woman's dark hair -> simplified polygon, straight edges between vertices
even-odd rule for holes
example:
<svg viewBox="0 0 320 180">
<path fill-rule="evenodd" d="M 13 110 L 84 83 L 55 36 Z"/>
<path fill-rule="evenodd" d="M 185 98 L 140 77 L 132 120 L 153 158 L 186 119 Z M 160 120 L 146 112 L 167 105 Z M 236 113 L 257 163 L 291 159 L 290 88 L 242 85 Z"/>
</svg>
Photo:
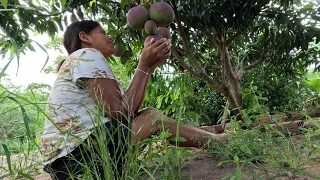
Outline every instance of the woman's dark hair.
<svg viewBox="0 0 320 180">
<path fill-rule="evenodd" d="M 81 21 L 78 21 L 73 23 L 68 26 L 64 34 L 63 43 L 63 44 L 69 55 L 74 52 L 80 49 L 81 49 L 81 41 L 79 37 L 79 34 L 80 32 L 89 33 L 94 29 L 100 25 L 98 22 L 91 20 L 85 20 Z M 57 72 L 59 70 L 64 61 L 64 60 L 60 62 L 57 68 Z"/>
<path fill-rule="evenodd" d="M 99 23 L 95 21 L 91 20 L 82 20 L 84 21 L 79 21 L 75 22 L 68 26 L 64 34 L 63 44 L 68 53 L 69 54 L 70 54 L 78 50 L 79 49 L 81 49 L 81 41 L 79 37 L 79 34 L 80 32 L 89 33 L 94 29 L 99 26 Z"/>
</svg>

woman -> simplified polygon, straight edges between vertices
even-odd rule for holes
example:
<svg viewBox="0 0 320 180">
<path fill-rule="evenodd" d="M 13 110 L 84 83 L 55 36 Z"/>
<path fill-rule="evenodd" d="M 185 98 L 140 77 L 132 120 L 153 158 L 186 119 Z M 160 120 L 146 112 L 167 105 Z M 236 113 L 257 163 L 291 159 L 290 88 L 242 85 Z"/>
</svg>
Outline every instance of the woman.
<svg viewBox="0 0 320 180">
<path fill-rule="evenodd" d="M 63 43 L 69 55 L 66 60 L 62 63 L 52 90 L 48 98 L 47 115 L 45 126 L 41 141 L 41 151 L 44 163 L 44 170 L 50 173 L 53 179 L 67 179 L 72 175 L 82 176 L 88 171 L 101 177 L 105 177 L 106 167 L 100 160 L 108 155 L 117 159 L 116 166 L 120 171 L 124 161 L 121 157 L 127 150 L 126 138 L 134 144 L 147 138 L 164 128 L 170 132 L 172 137 L 176 137 L 177 123 L 153 108 L 147 108 L 140 111 L 148 81 L 155 68 L 164 63 L 170 55 L 170 40 L 163 39 L 156 41 L 152 40 L 148 42 L 142 51 L 141 57 L 132 80 L 127 90 L 123 90 L 119 82 L 113 74 L 106 60 L 116 52 L 111 38 L 96 21 L 86 20 L 73 23 L 66 30 Z M 185 138 L 185 142 L 178 143 L 182 146 L 200 146 L 207 142 L 209 137 L 217 139 L 223 139 L 223 135 L 218 135 L 210 133 L 195 127 L 180 125 L 179 130 L 179 136 Z M 96 147 L 106 140 L 110 140 L 107 143 L 107 153 Z M 116 129 L 121 129 L 121 136 L 116 136 L 110 134 Z M 87 164 L 82 167 L 78 164 Z"/>
</svg>

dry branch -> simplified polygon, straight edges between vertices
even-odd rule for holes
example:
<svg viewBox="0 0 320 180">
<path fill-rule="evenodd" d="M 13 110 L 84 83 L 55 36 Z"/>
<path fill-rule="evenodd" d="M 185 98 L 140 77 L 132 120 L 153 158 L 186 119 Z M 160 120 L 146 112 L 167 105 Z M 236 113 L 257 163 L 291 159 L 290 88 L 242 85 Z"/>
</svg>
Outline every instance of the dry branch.
<svg viewBox="0 0 320 180">
<path fill-rule="evenodd" d="M 315 107 L 310 109 L 305 112 L 291 112 L 287 114 L 278 114 L 266 117 L 267 116 L 259 118 L 259 122 L 261 123 L 265 123 L 269 124 L 275 129 L 282 132 L 283 133 L 289 132 L 294 133 L 301 133 L 300 128 L 303 127 L 315 129 L 319 129 L 314 123 L 304 124 L 306 120 L 306 114 L 310 117 L 315 119 L 316 121 L 320 121 L 320 107 Z M 230 130 L 231 130 L 231 125 L 230 123 L 226 123 L 225 128 L 220 124 L 219 125 L 207 126 L 202 126 L 201 128 L 207 131 L 214 133 L 221 133 L 225 130 L 223 129 Z M 262 130 L 268 130 L 264 128 L 263 128 Z"/>
</svg>

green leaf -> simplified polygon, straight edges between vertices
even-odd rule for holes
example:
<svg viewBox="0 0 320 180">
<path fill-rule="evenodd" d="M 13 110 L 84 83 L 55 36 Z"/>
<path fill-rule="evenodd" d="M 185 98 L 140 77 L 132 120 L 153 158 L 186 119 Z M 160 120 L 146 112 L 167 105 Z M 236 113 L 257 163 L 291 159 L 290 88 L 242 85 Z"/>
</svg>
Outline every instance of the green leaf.
<svg viewBox="0 0 320 180">
<path fill-rule="evenodd" d="M 178 99 L 180 94 L 178 93 L 180 92 L 177 92 L 170 94 L 170 98 L 174 101 Z"/>
<path fill-rule="evenodd" d="M 8 0 L 1 0 L 1 4 L 6 10 L 7 8 Z"/>
<path fill-rule="evenodd" d="M 198 118 L 202 117 L 197 113 L 192 111 L 189 111 L 185 113 L 189 116 L 195 117 Z"/>
<path fill-rule="evenodd" d="M 64 9 L 66 4 L 66 0 L 61 0 L 61 6 L 62 12 Z"/>
<path fill-rule="evenodd" d="M 1 79 L 5 74 L 5 72 L 12 61 L 13 59 L 12 57 L 9 61 L 4 67 L 1 71 L 0 74 L 0 81 Z"/>
<path fill-rule="evenodd" d="M 121 0 L 120 4 L 120 8 L 123 9 L 128 2 L 128 0 Z"/>
<path fill-rule="evenodd" d="M 236 154 L 234 157 L 234 161 L 237 162 L 239 162 L 239 158 Z"/>
<path fill-rule="evenodd" d="M 27 47 L 31 44 L 32 40 L 30 38 L 19 50 L 19 52 L 23 52 L 26 48 Z"/>
<path fill-rule="evenodd" d="M 26 130 L 27 136 L 30 140 L 31 139 L 31 135 L 29 123 L 30 120 L 27 114 L 25 109 L 16 99 L 12 97 L 7 97 L 10 99 L 18 104 L 19 104 L 23 117 L 24 123 Z"/>
<path fill-rule="evenodd" d="M 268 101 L 268 98 L 264 97 L 258 97 L 258 99 L 264 101 Z"/>
<path fill-rule="evenodd" d="M 35 178 L 33 178 L 29 175 L 25 173 L 21 172 L 23 171 L 18 171 L 18 174 L 23 177 L 27 179 L 33 180 Z"/>
<path fill-rule="evenodd" d="M 34 42 L 46 53 L 47 57 L 45 63 L 42 68 L 40 72 L 43 70 L 47 63 L 49 59 L 49 55 L 45 48 L 40 44 L 36 41 L 33 40 L 33 42 Z"/>
<path fill-rule="evenodd" d="M 159 110 L 162 104 L 162 101 L 164 97 L 163 95 L 159 96 L 157 98 L 157 106 L 156 106 Z"/>
<path fill-rule="evenodd" d="M 319 91 L 320 89 L 320 79 L 312 79 L 314 80 L 309 80 L 311 81 L 307 82 L 309 86 L 311 86 L 315 91 Z"/>
<path fill-rule="evenodd" d="M 11 161 L 11 157 L 10 159 L 11 156 L 10 152 L 6 144 L 5 143 L 0 141 L 0 143 L 2 146 L 5 152 L 7 163 L 9 170 L 9 171 L 12 176 L 13 173 Z"/>
<path fill-rule="evenodd" d="M 0 9 L 0 12 L 11 11 L 18 11 L 15 9 Z"/>
<path fill-rule="evenodd" d="M 169 139 L 170 141 L 181 142 L 186 142 L 187 140 L 185 138 L 181 137 L 174 137 Z"/>
<path fill-rule="evenodd" d="M 314 4 L 310 3 L 306 5 L 302 8 L 308 10 L 313 10 L 313 5 Z"/>
<path fill-rule="evenodd" d="M 236 175 L 236 179 L 241 179 L 242 177 L 242 173 L 240 168 L 237 168 L 236 170 L 235 177 Z"/>
</svg>

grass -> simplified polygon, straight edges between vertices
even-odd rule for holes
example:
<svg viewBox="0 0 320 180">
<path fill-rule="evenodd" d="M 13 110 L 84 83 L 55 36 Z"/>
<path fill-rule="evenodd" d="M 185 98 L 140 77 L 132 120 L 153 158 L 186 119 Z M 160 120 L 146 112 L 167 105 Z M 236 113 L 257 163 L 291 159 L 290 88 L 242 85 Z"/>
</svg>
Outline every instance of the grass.
<svg viewBox="0 0 320 180">
<path fill-rule="evenodd" d="M 229 134 L 229 143 L 219 143 L 215 142 L 207 145 L 206 149 L 209 154 L 216 157 L 219 157 L 221 161 L 219 165 L 227 163 L 232 163 L 236 165 L 236 169 L 233 174 L 229 174 L 226 178 L 235 179 L 242 179 L 244 176 L 243 168 L 247 167 L 254 170 L 245 175 L 254 178 L 262 179 L 269 178 L 274 179 L 285 176 L 289 176 L 290 174 L 301 175 L 316 179 L 320 179 L 320 178 L 309 173 L 305 167 L 320 158 L 320 151 L 319 140 L 319 129 L 316 130 L 304 128 L 300 129 L 304 131 L 304 135 L 296 136 L 288 132 L 282 132 L 273 128 L 268 124 L 260 124 L 261 126 L 269 129 L 269 131 L 261 132 L 259 128 L 249 128 L 245 130 L 241 128 L 243 124 L 234 120 L 233 124 L 237 129 L 236 133 Z M 305 124 L 305 125 L 312 122 L 316 124 L 320 128 L 319 122 L 311 118 Z M 267 175 L 272 171 L 273 176 Z M 298 136 L 302 139 L 297 139 Z"/>
<path fill-rule="evenodd" d="M 219 166 L 228 163 L 232 163 L 236 165 L 235 172 L 226 176 L 225 179 L 240 179 L 244 177 L 258 178 L 266 178 L 275 179 L 293 174 L 304 175 L 315 179 L 320 178 L 308 173 L 304 167 L 308 164 L 320 158 L 320 142 L 313 139 L 319 135 L 319 130 L 303 129 L 306 133 L 302 140 L 296 141 L 295 136 L 272 129 L 270 132 L 262 132 L 258 129 L 239 129 L 234 133 L 229 135 L 229 143 L 222 143 L 212 142 L 207 144 L 206 151 L 212 156 L 220 158 Z M 116 162 L 109 157 L 105 147 L 106 136 L 99 136 L 96 146 L 99 150 L 101 160 L 104 165 L 105 179 L 182 179 L 183 175 L 180 171 L 184 166 L 182 159 L 193 155 L 189 149 L 185 148 L 178 148 L 169 144 L 168 141 L 169 133 L 164 131 L 136 145 L 129 147 L 130 153 L 126 153 L 127 165 L 121 172 L 111 168 Z M 1 168 L 1 172 L 8 171 L 10 179 L 16 179 L 20 177 L 30 178 L 39 171 L 39 159 L 30 164 L 30 158 L 35 153 L 21 153 L 23 161 L 15 161 L 11 159 L 18 159 L 11 154 L 6 143 L 1 143 L 7 161 L 7 166 Z M 83 178 L 89 179 L 100 178 L 93 167 L 88 163 L 80 164 L 87 169 Z M 319 123 L 310 117 L 306 123 L 312 122 Z M 251 172 L 244 172 L 244 167 L 250 167 Z M 272 176 L 264 172 L 273 172 Z M 277 134 L 276 138 L 269 134 Z M 142 147 L 147 147 L 142 152 Z M 101 134 L 106 133 L 101 130 Z M 26 149 L 30 146 L 25 145 Z"/>
<path fill-rule="evenodd" d="M 180 179 L 181 175 L 178 170 L 182 168 L 181 158 L 192 155 L 188 149 L 182 148 L 177 148 L 169 144 L 166 138 L 169 135 L 168 132 L 163 132 L 159 135 L 151 138 L 139 143 L 138 145 L 129 146 L 129 152 L 124 155 L 127 160 L 127 166 L 121 171 L 115 168 L 110 167 L 116 167 L 117 159 L 110 157 L 107 151 L 106 144 L 107 138 L 102 138 L 98 139 L 95 147 L 98 151 L 99 157 L 90 156 L 94 162 L 97 162 L 97 158 L 102 163 L 105 175 L 104 179 L 155 179 L 155 178 L 159 179 L 160 175 L 164 179 Z M 39 157 L 39 151 L 34 151 L 27 153 L 11 154 L 7 146 L 3 142 L 2 146 L 6 149 L 4 153 L 7 157 L 2 159 L 7 161 L 7 165 L 2 167 L 0 171 L 1 175 L 5 175 L 11 179 L 24 178 L 32 177 L 34 175 L 42 168 L 40 161 L 41 160 L 34 157 Z M 88 162 L 79 163 L 79 166 L 83 166 L 86 170 L 86 172 L 82 178 L 89 179 L 100 179 L 101 177 L 97 174 L 96 167 Z M 148 150 L 143 152 L 141 147 L 145 147 L 148 146 Z M 90 147 L 83 143 L 89 151 L 94 151 Z M 158 144 L 158 146 L 154 146 L 154 144 Z M 107 137 L 105 136 L 98 136 L 101 137 Z"/>
<path fill-rule="evenodd" d="M 230 142 L 226 143 L 211 142 L 206 145 L 205 149 L 208 154 L 220 158 L 219 166 L 228 163 L 232 163 L 236 165 L 235 172 L 225 176 L 225 179 L 240 179 L 244 177 L 260 178 L 268 176 L 265 172 L 274 171 L 273 176 L 268 178 L 276 178 L 288 175 L 287 173 L 304 175 L 313 178 L 319 178 L 307 172 L 304 166 L 320 158 L 320 143 L 314 139 L 320 135 L 319 129 L 317 130 L 302 128 L 305 133 L 304 139 L 297 142 L 291 134 L 279 131 L 266 124 L 260 124 L 261 127 L 267 127 L 271 131 L 261 132 L 259 128 L 252 128 L 253 119 L 250 124 L 245 124 L 238 121 L 232 120 L 233 128 L 237 129 L 236 133 L 228 134 Z M 106 131 L 97 128 L 95 133 L 99 134 L 94 148 L 98 151 L 99 156 L 95 157 L 91 156 L 93 161 L 99 160 L 102 164 L 105 175 L 104 179 L 182 179 L 183 177 L 181 170 L 184 166 L 183 159 L 194 155 L 188 148 L 181 148 L 170 145 L 168 138 L 171 134 L 165 130 L 160 133 L 135 145 L 128 146 L 129 151 L 124 156 L 127 161 L 126 166 L 120 171 L 116 168 L 117 159 L 109 156 L 106 145 L 110 139 L 106 138 Z M 29 179 L 38 172 L 41 167 L 38 150 L 39 144 L 39 138 L 32 139 L 30 133 L 38 134 L 27 130 L 30 134 L 25 141 L 9 140 L 0 143 L 2 147 L 3 161 L 5 160 L 6 165 L 0 168 L 1 175 L 5 175 L 11 179 L 25 178 Z M 84 167 L 86 171 L 82 178 L 89 179 L 102 179 L 97 173 L 96 167 L 89 162 L 85 162 L 78 164 Z M 305 124 L 314 123 L 320 128 L 319 122 L 309 117 Z M 243 169 L 248 166 L 252 171 L 248 174 Z M 29 127 L 29 121 L 24 121 L 25 127 Z M 83 144 L 90 151 L 94 150 L 86 144 Z M 112 137 L 122 135 L 117 133 L 111 135 Z M 249 126 L 245 131 L 241 126 Z M 18 159 L 17 155 L 11 153 L 19 153 L 20 157 Z M 178 136 L 175 140 L 182 140 Z M 18 99 L 19 95 L 14 97 Z M 277 136 L 270 136 L 274 134 Z"/>
<path fill-rule="evenodd" d="M 229 143 L 209 142 L 205 148 L 206 152 L 215 157 L 219 157 L 221 162 L 218 164 L 233 163 L 236 167 L 234 173 L 225 176 L 225 179 L 239 179 L 250 176 L 253 180 L 268 176 L 265 172 L 273 171 L 272 179 L 288 175 L 288 172 L 292 174 L 300 174 L 316 179 L 320 177 L 316 177 L 306 171 L 305 166 L 320 158 L 320 142 L 315 140 L 320 134 L 320 129 L 315 130 L 304 128 L 305 136 L 302 140 L 298 141 L 289 133 L 279 131 L 266 124 L 259 124 L 256 119 L 265 114 L 263 106 L 259 106 L 258 99 L 253 99 L 256 105 L 252 109 L 248 109 L 243 111 L 248 120 L 244 123 L 235 120 L 235 117 L 231 117 L 232 128 L 237 129 L 236 133 L 228 134 L 229 138 Z M 181 148 L 170 145 L 168 138 L 171 134 L 164 130 L 160 133 L 135 145 L 129 145 L 129 151 L 124 156 L 127 162 L 125 167 L 120 171 L 116 168 L 117 159 L 109 156 L 106 145 L 111 138 L 107 140 L 106 131 L 100 129 L 96 129 L 99 135 L 95 144 L 89 147 L 87 144 L 83 144 L 86 149 L 93 151 L 92 147 L 98 151 L 99 156 L 92 157 L 94 162 L 97 158 L 102 165 L 105 173 L 104 179 L 182 179 L 183 177 L 181 170 L 185 165 L 183 159 L 193 156 L 192 152 L 187 148 Z M 2 155 L 1 160 L 0 174 L 13 179 L 23 178 L 30 179 L 42 168 L 39 157 L 39 136 L 33 137 L 32 134 L 39 134 L 40 129 L 34 129 L 30 128 L 30 118 L 26 109 L 21 101 L 26 102 L 34 106 L 41 115 L 46 116 L 44 110 L 31 100 L 21 95 L 10 92 L 9 95 L 1 96 L 0 102 L 5 98 L 17 104 L 23 116 L 23 124 L 26 131 L 26 138 L 22 141 L 15 139 L 10 139 L 0 142 L 1 147 L 0 154 Z M 102 179 L 97 173 L 97 168 L 89 162 L 78 163 L 86 169 L 86 171 L 82 178 L 89 179 Z M 313 123 L 320 127 L 320 123 L 307 116 L 308 120 L 304 124 Z M 251 128 L 257 125 L 268 129 L 271 131 L 262 132 L 257 128 Z M 244 172 L 244 167 L 251 167 L 251 172 Z M 174 140 L 179 141 L 184 140 L 176 136 Z M 180 118 L 181 120 L 182 109 L 180 109 Z M 122 135 L 117 133 L 110 136 Z M 242 129 L 245 125 L 246 130 Z M 274 134 L 277 136 L 270 136 Z M 20 155 L 18 158 L 16 154 Z"/>
<path fill-rule="evenodd" d="M 181 175 L 180 170 L 183 166 L 181 159 L 191 155 L 190 151 L 188 149 L 175 147 L 169 144 L 168 136 L 170 136 L 169 132 L 164 131 L 157 135 L 138 143 L 137 145 L 129 145 L 128 152 L 123 155 L 126 160 L 127 160 L 126 165 L 121 171 L 116 165 L 119 159 L 110 156 L 106 146 L 112 138 L 107 138 L 107 132 L 105 129 L 95 128 L 95 134 L 98 135 L 96 140 L 89 144 L 83 142 L 82 145 L 91 154 L 89 161 L 79 162 L 79 166 L 81 166 L 86 170 L 81 178 L 88 179 L 155 179 L 160 177 L 163 179 L 181 179 Z M 40 160 L 39 147 L 39 132 L 32 132 L 36 129 L 30 129 L 30 118 L 27 111 L 20 102 L 23 101 L 34 106 L 37 110 L 45 116 L 47 116 L 43 110 L 29 99 L 11 92 L 9 96 L 2 96 L 18 104 L 20 110 L 23 116 L 24 127 L 26 128 L 26 136 L 24 140 L 14 139 L 6 139 L 5 142 L 1 142 L 2 147 L 0 153 L 5 156 L 1 159 L 7 162 L 1 162 L 0 175 L 12 179 L 24 178 L 31 179 L 42 168 Z M 99 161 L 103 168 L 104 177 L 101 177 L 97 172 L 98 170 L 96 165 Z M 112 137 L 121 136 L 121 131 L 117 131 L 116 133 L 108 135 Z M 142 152 L 143 147 L 148 147 L 148 151 Z M 35 138 L 31 134 L 38 134 Z M 159 146 L 155 147 L 155 143 L 159 143 Z M 102 122 L 99 118 L 95 121 Z M 177 137 L 177 141 L 182 140 Z M 38 129 L 37 131 L 42 131 L 42 129 Z M 121 147 L 116 150 L 122 150 Z M 92 152 L 97 151 L 97 153 Z"/>
</svg>

